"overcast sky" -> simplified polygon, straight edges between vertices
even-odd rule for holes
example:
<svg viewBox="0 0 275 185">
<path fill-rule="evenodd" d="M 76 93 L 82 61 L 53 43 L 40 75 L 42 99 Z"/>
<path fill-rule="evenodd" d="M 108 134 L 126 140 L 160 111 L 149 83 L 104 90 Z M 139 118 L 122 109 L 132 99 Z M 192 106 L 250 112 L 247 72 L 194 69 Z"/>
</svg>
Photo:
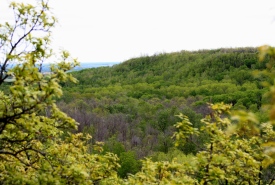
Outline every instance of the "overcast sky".
<svg viewBox="0 0 275 185">
<path fill-rule="evenodd" d="M 188 50 L 211 49 L 225 47 L 240 47 L 259 46 L 264 44 L 275 45 L 275 0 L 76 0 L 50 0 L 50 5 L 59 20 L 59 24 L 54 31 L 54 47 L 58 48 L 60 47 L 70 51 L 73 56 L 78 58 L 82 62 L 121 62 L 133 57 L 137 57 L 143 55 L 150 55 L 163 52 L 174 52 L 184 50 Z"/>
</svg>

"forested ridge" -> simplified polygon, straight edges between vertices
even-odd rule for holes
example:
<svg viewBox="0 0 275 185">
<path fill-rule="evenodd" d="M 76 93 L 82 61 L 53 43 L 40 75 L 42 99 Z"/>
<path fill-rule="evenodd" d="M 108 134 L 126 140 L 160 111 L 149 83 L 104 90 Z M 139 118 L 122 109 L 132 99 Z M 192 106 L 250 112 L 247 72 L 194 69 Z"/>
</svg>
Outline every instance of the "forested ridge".
<svg viewBox="0 0 275 185">
<path fill-rule="evenodd" d="M 74 77 L 79 80 L 77 84 L 63 83 L 64 95 L 58 102 L 59 107 L 80 123 L 79 131 L 90 133 L 95 141 L 104 141 L 106 150 L 114 152 L 132 152 L 136 159 L 157 155 L 159 151 L 166 153 L 174 149 L 174 139 L 171 138 L 175 129 L 174 125 L 179 119 L 176 115 L 182 113 L 188 116 L 195 127 L 201 127 L 200 119 L 212 113 L 208 103 L 217 103 L 221 102 L 232 104 L 233 109 L 240 109 L 252 111 L 259 115 L 263 121 L 267 118 L 261 114 L 260 108 L 265 100 L 263 95 L 266 90 L 261 82 L 267 78 L 257 77 L 257 72 L 264 70 L 266 66 L 267 58 L 262 63 L 258 62 L 259 53 L 257 48 L 225 48 L 213 50 L 185 51 L 173 53 L 164 53 L 131 59 L 115 66 L 86 69 L 72 73 Z M 187 138 L 191 141 L 179 149 L 187 154 L 195 153 L 203 149 L 207 136 L 202 134 L 198 137 L 194 136 Z M 117 151 L 115 145 L 123 151 Z"/>
<path fill-rule="evenodd" d="M 258 48 L 239 48 L 162 53 L 151 56 L 145 56 L 134 58 L 112 67 L 103 67 L 75 72 L 69 72 L 80 63 L 66 51 L 55 52 L 51 47 L 52 29 L 57 21 L 47 0 L 39 0 L 34 4 L 11 2 L 10 7 L 15 19 L 0 25 L 0 184 L 72 184 L 109 184 L 113 185 L 148 184 L 176 184 L 215 185 L 242 184 L 275 185 L 275 82 L 275 48 L 270 46 L 262 46 Z M 51 72 L 45 75 L 42 71 L 43 62 L 53 60 L 57 62 L 50 65 Z M 6 80 L 12 76 L 12 80 Z"/>
<path fill-rule="evenodd" d="M 76 92 L 83 94 L 92 94 L 97 97 L 98 90 L 102 91 L 110 89 L 110 94 L 122 87 L 128 98 L 129 97 L 146 100 L 151 98 L 170 99 L 177 97 L 204 96 L 204 101 L 220 102 L 221 97 L 216 95 L 228 94 L 230 93 L 234 96 L 240 96 L 237 98 L 222 98 L 227 103 L 231 103 L 236 104 L 241 95 L 238 91 L 245 91 L 258 90 L 262 89 L 261 83 L 261 79 L 257 79 L 252 75 L 253 71 L 265 69 L 265 63 L 258 63 L 258 56 L 256 48 L 241 48 L 237 49 L 233 49 L 205 50 L 193 52 L 189 52 L 185 51 L 177 53 L 155 55 L 131 59 L 113 67 L 104 67 L 84 70 L 72 74 L 79 80 L 78 86 L 66 84 L 65 87 L 66 91 Z M 250 104 L 255 102 L 244 102 L 245 105 L 248 109 Z M 257 102 L 259 105 L 260 108 L 260 102 Z"/>
</svg>

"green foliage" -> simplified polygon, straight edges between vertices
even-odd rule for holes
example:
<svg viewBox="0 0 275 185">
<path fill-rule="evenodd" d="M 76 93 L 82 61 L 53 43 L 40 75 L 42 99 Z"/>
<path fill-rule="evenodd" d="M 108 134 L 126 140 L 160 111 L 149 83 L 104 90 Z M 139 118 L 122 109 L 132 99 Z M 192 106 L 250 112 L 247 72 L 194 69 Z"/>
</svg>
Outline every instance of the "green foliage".
<svg viewBox="0 0 275 185">
<path fill-rule="evenodd" d="M 152 162 L 151 160 L 145 159 L 142 164 L 142 168 L 141 172 L 138 172 L 137 174 L 130 176 L 124 184 L 195 184 L 197 181 L 186 175 L 185 174 L 186 172 L 182 165 L 172 161 L 173 162 Z"/>
<path fill-rule="evenodd" d="M 124 145 L 117 141 L 116 142 L 116 138 L 114 137 L 112 137 L 108 139 L 104 144 L 103 148 L 105 152 L 110 152 L 116 154 L 118 156 L 122 155 L 121 154 L 121 153 L 126 152 Z"/>
<path fill-rule="evenodd" d="M 55 55 L 50 48 L 51 30 L 57 20 L 52 15 L 47 1 L 40 0 L 36 6 L 30 4 L 18 3 L 12 2 L 10 6 L 14 13 L 14 24 L 6 23 L 0 25 L 0 46 L 1 56 L 0 67 L 0 85 L 10 90 L 0 91 L 0 184 L 90 184 L 110 176 L 116 175 L 115 171 L 119 166 L 117 157 L 113 154 L 109 153 L 103 154 L 98 153 L 91 154 L 90 151 L 101 150 L 101 146 L 97 145 L 93 147 L 89 145 L 91 137 L 80 133 L 76 134 L 70 132 L 76 129 L 78 124 L 75 120 L 69 117 L 56 106 L 55 100 L 61 97 L 62 93 L 60 83 L 68 81 L 76 82 L 76 79 L 70 74 L 65 72 L 79 64 L 76 60 L 71 58 L 68 52 L 64 51 L 60 54 L 59 62 L 55 65 L 51 65 L 51 72 L 48 76 L 44 76 L 40 71 L 40 66 L 44 60 L 48 60 Z M 3 85 L 8 75 L 14 75 L 14 82 L 9 86 Z M 10 65 L 15 65 L 12 69 L 7 68 Z"/>
<path fill-rule="evenodd" d="M 230 111 L 231 105 L 219 104 L 211 105 L 213 113 L 202 120 L 203 126 L 200 132 L 205 132 L 209 134 L 210 140 L 206 145 L 206 149 L 197 153 L 195 156 L 190 155 L 186 156 L 176 150 L 172 151 L 167 154 L 159 153 L 152 157 L 158 162 L 153 162 L 147 158 L 144 162 L 142 170 L 135 175 L 130 176 L 127 180 L 125 184 L 211 184 L 274 184 L 274 177 L 264 170 L 268 168 L 273 169 L 274 159 L 273 146 L 271 142 L 274 138 L 275 130 L 270 122 L 259 124 L 259 122 L 254 114 L 242 111 L 231 113 Z M 177 123 L 178 130 L 175 135 L 179 143 L 185 143 L 186 135 L 195 132 L 194 128 L 190 127 L 191 124 L 186 117 L 181 116 L 182 122 Z M 230 120 L 228 115 L 232 115 Z"/>
<path fill-rule="evenodd" d="M 124 178 L 126 178 L 129 174 L 133 174 L 137 173 L 140 169 L 141 168 L 141 164 L 136 155 L 135 152 L 131 151 L 126 151 L 124 145 L 117 141 L 115 137 L 111 137 L 105 142 L 103 148 L 105 153 L 106 153 L 110 152 L 115 154 L 118 156 L 119 160 L 118 162 L 120 166 L 117 172 L 119 177 Z"/>
<path fill-rule="evenodd" d="M 120 163 L 120 168 L 118 170 L 118 175 L 123 178 L 127 177 L 127 175 L 132 174 L 133 174 L 137 173 L 140 169 L 141 165 L 139 161 L 137 159 L 136 155 L 133 151 L 129 151 L 127 152 L 123 152 L 119 155 Z"/>
<path fill-rule="evenodd" d="M 65 73 L 78 64 L 77 60 L 71 58 L 68 52 L 64 51 L 59 54 L 59 62 L 51 67 L 51 73 L 47 76 L 43 75 L 39 66 L 46 60 L 52 59 L 56 54 L 50 49 L 51 29 L 57 21 L 52 15 L 47 1 L 40 0 L 36 6 L 22 3 L 11 3 L 10 7 L 13 11 L 15 20 L 13 24 L 7 23 L 0 25 L 0 49 L 1 53 L 0 82 L 1 88 L 9 88 L 0 92 L 0 184 L 274 184 L 275 150 L 275 133 L 274 129 L 275 111 L 274 72 L 275 51 L 274 47 L 264 46 L 259 49 L 261 63 L 256 63 L 258 51 L 253 48 L 224 49 L 204 51 L 163 54 L 132 59 L 114 67 L 86 70 L 75 73 Z M 63 93 L 60 84 L 67 88 L 65 102 L 60 102 L 56 106 L 56 100 L 61 98 Z M 147 158 L 143 159 L 141 168 L 138 158 L 146 156 L 155 149 L 152 159 Z M 3 84 L 10 74 L 14 76 L 14 82 L 10 85 Z M 91 140 L 89 133 L 93 133 L 98 140 L 108 140 L 105 144 Z M 60 109 L 65 109 L 83 124 L 79 124 Z M 256 69 L 257 79 L 252 79 L 251 69 Z M 80 86 L 72 87 L 76 80 L 74 76 L 79 77 Z M 178 150 L 171 147 L 172 135 Z M 12 69 L 8 71 L 8 65 L 16 64 Z M 212 102 L 209 108 L 205 107 L 207 101 Z M 72 101 L 72 97 L 79 97 L 77 101 Z M 256 115 L 247 110 L 257 111 Z M 179 118 L 173 118 L 176 113 Z M 202 114 L 204 118 L 198 121 Z M 78 133 L 76 128 L 84 133 Z M 226 103 L 216 103 L 222 101 Z"/>
<path fill-rule="evenodd" d="M 176 132 L 173 137 L 177 138 L 176 139 L 176 141 L 175 145 L 177 146 L 179 145 L 179 141 L 180 139 L 181 143 L 185 141 L 189 135 L 195 135 L 199 133 L 197 128 L 192 127 L 192 123 L 189 121 L 188 117 L 181 114 L 178 116 L 180 117 L 182 121 L 175 124 L 175 127 L 181 132 Z M 184 142 L 183 144 L 185 144 Z"/>
<path fill-rule="evenodd" d="M 171 147 L 167 153 L 161 152 L 156 152 L 151 155 L 150 156 L 151 160 L 156 162 L 159 161 L 167 161 L 171 162 L 174 161 L 178 162 L 191 160 L 194 156 L 192 154 L 188 155 L 185 154 L 180 150 L 175 147 Z M 189 159 L 186 159 L 187 158 Z"/>
<path fill-rule="evenodd" d="M 268 60 L 266 57 L 262 63 L 258 63 L 258 50 L 254 48 L 237 48 L 233 49 L 223 49 L 196 51 L 192 52 L 184 51 L 172 53 L 164 53 L 131 59 L 115 66 L 89 69 L 70 73 L 79 80 L 79 84 L 63 83 L 64 95 L 58 100 L 58 105 L 61 109 L 80 123 L 79 131 L 83 131 L 83 127 L 92 130 L 94 140 L 104 141 L 116 134 L 116 139 L 124 145 L 126 150 L 135 150 L 139 158 L 145 157 L 153 151 L 160 151 L 167 152 L 174 141 L 171 137 L 175 129 L 173 125 L 180 119 L 174 116 L 182 113 L 188 116 L 194 127 L 200 128 L 200 119 L 210 114 L 211 110 L 207 107 L 207 103 L 217 103 L 222 102 L 233 105 L 233 109 L 250 110 L 260 114 L 260 109 L 266 100 L 263 95 L 268 89 L 261 83 L 271 78 L 262 76 L 254 78 L 254 70 L 263 71 Z M 186 153 L 196 153 L 204 148 L 204 144 L 208 139 L 207 134 L 198 136 L 192 135 L 188 136 L 186 145 L 180 145 L 181 150 Z M 84 102 L 85 106 L 79 107 L 78 101 Z"/>
<path fill-rule="evenodd" d="M 274 184 L 274 165 L 275 161 L 274 136 L 275 138 L 274 121 L 275 118 L 273 109 L 274 103 L 274 84 L 269 84 L 270 90 L 266 95 L 269 99 L 268 104 L 264 106 L 265 111 L 261 113 L 269 115 L 269 120 L 261 123 L 255 114 L 244 110 L 231 111 L 231 105 L 220 103 L 211 105 L 211 113 L 201 120 L 202 124 L 200 128 L 194 128 L 186 116 L 180 115 L 181 121 L 176 124 L 177 132 L 173 135 L 176 139 L 176 145 L 180 144 L 185 145 L 188 135 L 206 133 L 209 137 L 209 141 L 205 143 L 205 149 L 200 151 L 192 156 L 186 156 L 175 151 L 166 154 L 162 153 L 156 153 L 153 157 L 156 162 L 147 159 L 143 162 L 143 166 L 141 171 L 124 181 L 125 184 Z M 270 47 L 261 52 L 271 51 L 274 57 L 275 49 Z M 271 72 L 264 72 L 265 76 Z M 268 62 L 267 66 L 273 64 Z M 177 160 L 178 156 L 181 160 Z"/>
</svg>

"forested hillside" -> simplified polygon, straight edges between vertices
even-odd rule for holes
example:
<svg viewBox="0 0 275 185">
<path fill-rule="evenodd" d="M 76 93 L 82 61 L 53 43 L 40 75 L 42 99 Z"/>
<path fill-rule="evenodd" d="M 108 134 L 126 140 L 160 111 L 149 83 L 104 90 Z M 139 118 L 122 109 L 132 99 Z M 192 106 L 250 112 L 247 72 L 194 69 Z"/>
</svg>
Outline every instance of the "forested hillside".
<svg viewBox="0 0 275 185">
<path fill-rule="evenodd" d="M 56 19 L 52 12 L 47 0 L 40 0 L 35 4 L 11 2 L 10 8 L 14 15 L 13 20 L 0 25 L 0 184 L 81 184 L 86 185 L 109 184 L 113 185 L 148 184 L 201 184 L 205 185 L 244 184 L 275 185 L 275 82 L 275 47 L 263 46 L 257 49 L 253 48 L 221 49 L 189 52 L 185 51 L 175 53 L 138 57 L 114 66 L 71 72 L 73 68 L 79 66 L 79 62 L 66 51 L 55 52 L 50 44 L 52 40 L 52 29 L 56 23 Z M 54 59 L 55 64 L 50 65 L 50 72 L 46 75 L 42 73 L 43 62 Z M 13 81 L 6 81 L 11 76 Z"/>
<path fill-rule="evenodd" d="M 95 141 L 105 141 L 105 149 L 113 152 L 132 151 L 137 158 L 154 155 L 158 152 L 167 152 L 174 147 L 171 136 L 175 130 L 173 126 L 179 119 L 176 115 L 182 113 L 188 116 L 195 127 L 200 127 L 201 119 L 212 112 L 208 107 L 208 103 L 216 103 L 221 102 L 232 104 L 234 109 L 250 110 L 261 115 L 259 109 L 265 100 L 262 94 L 266 91 L 261 82 L 264 78 L 257 78 L 257 72 L 266 68 L 266 62 L 258 62 L 258 50 L 254 48 L 237 48 L 231 49 L 204 50 L 191 52 L 186 51 L 134 58 L 112 67 L 103 67 L 83 70 L 71 73 L 79 80 L 78 84 L 67 83 L 63 84 L 64 94 L 57 105 L 80 123 L 79 131 L 90 133 Z M 207 135 L 191 136 L 186 145 L 180 149 L 185 153 L 195 153 L 201 150 L 207 139 Z M 262 121 L 267 118 L 261 116 Z"/>
</svg>

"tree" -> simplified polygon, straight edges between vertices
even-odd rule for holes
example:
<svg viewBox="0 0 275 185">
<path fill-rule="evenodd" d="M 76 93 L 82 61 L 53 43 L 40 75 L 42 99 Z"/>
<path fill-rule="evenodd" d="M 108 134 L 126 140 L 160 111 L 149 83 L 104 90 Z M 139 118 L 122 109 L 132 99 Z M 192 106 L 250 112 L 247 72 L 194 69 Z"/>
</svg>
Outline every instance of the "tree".
<svg viewBox="0 0 275 185">
<path fill-rule="evenodd" d="M 0 184 L 89 184 L 116 174 L 114 170 L 118 167 L 117 159 L 115 155 L 108 153 L 104 155 L 100 153 L 101 149 L 101 145 L 90 146 L 89 142 L 91 138 L 89 135 L 71 133 L 72 130 L 77 128 L 77 122 L 69 117 L 56 106 L 55 100 L 62 95 L 60 83 L 67 81 L 76 82 L 76 79 L 66 72 L 78 64 L 77 60 L 72 58 L 67 51 L 62 51 L 57 58 L 57 54 L 53 52 L 50 46 L 51 38 L 51 31 L 56 22 L 56 18 L 52 15 L 47 0 L 39 0 L 36 5 L 11 2 L 10 7 L 14 14 L 14 23 L 7 22 L 0 25 L 0 86 L 3 85 L 5 79 L 12 74 L 15 79 L 14 83 L 9 87 L 9 91 L 5 93 L 0 90 Z M 58 59 L 58 63 L 51 65 L 51 74 L 44 76 L 41 72 L 41 68 L 44 61 Z"/>
<path fill-rule="evenodd" d="M 121 166 L 118 171 L 118 175 L 123 178 L 124 178 L 129 174 L 134 174 L 139 171 L 140 167 L 139 161 L 138 161 L 136 156 L 134 152 L 132 151 L 128 151 L 126 152 L 122 152 L 119 157 L 120 159 L 120 164 Z"/>
</svg>

